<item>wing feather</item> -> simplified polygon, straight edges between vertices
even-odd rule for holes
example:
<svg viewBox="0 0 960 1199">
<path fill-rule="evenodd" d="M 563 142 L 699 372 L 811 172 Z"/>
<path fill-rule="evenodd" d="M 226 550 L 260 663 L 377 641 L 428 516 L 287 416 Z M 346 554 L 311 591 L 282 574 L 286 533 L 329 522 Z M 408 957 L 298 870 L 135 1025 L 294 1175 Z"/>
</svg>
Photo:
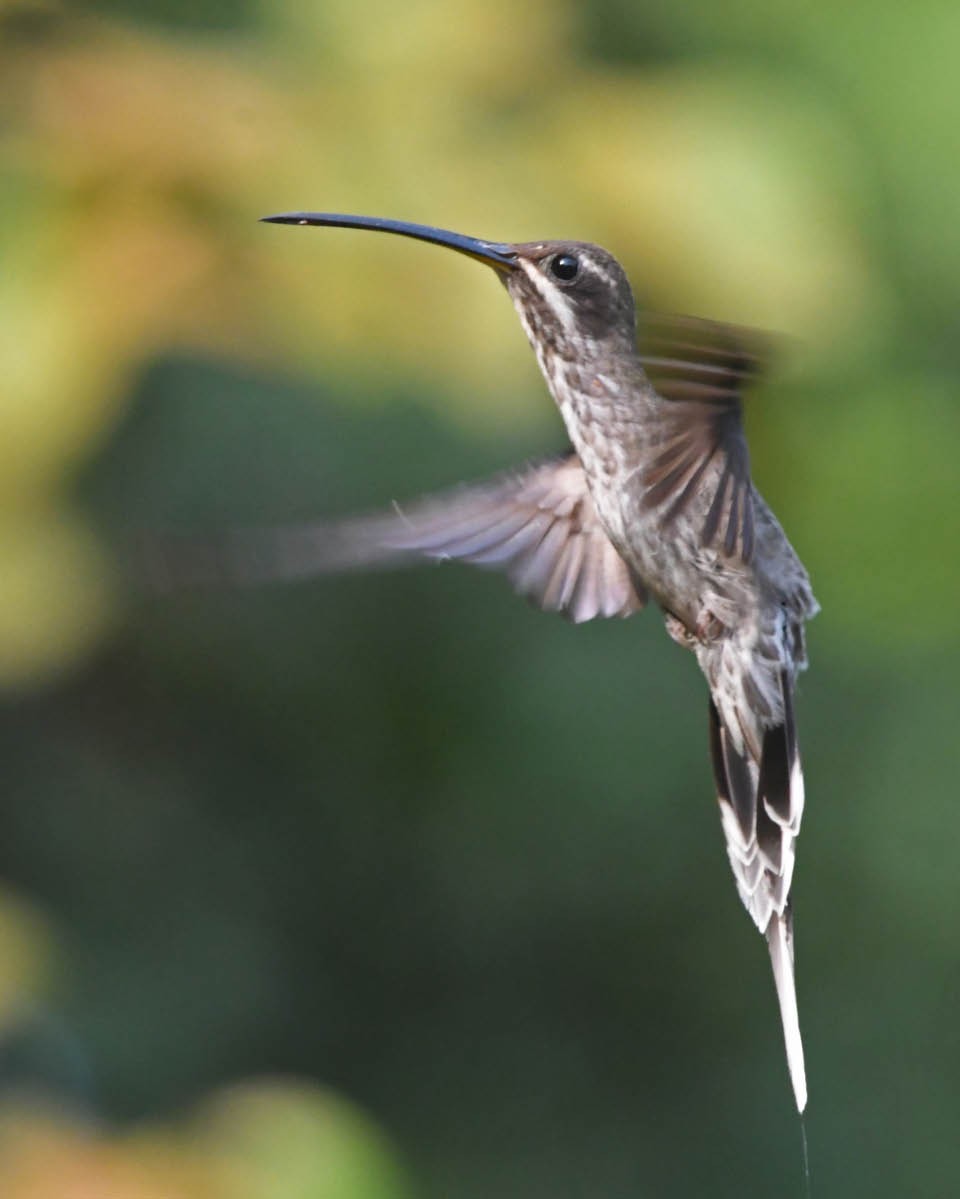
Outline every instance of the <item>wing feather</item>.
<svg viewBox="0 0 960 1199">
<path fill-rule="evenodd" d="M 669 524 L 688 508 L 701 491 L 707 469 L 713 467 L 709 485 L 715 487 L 701 530 L 702 544 L 719 549 L 725 556 L 750 562 L 754 548 L 755 512 L 748 451 L 741 421 L 741 394 L 760 371 L 759 337 L 755 332 L 691 318 L 656 318 L 648 322 L 642 359 L 647 375 L 658 394 L 670 403 L 664 415 L 664 436 L 647 469 L 645 503 L 650 508 L 664 507 L 664 521 Z"/>
<path fill-rule="evenodd" d="M 404 565 L 420 558 L 453 559 L 504 572 L 518 592 L 543 609 L 562 612 L 577 622 L 599 617 L 627 616 L 643 607 L 647 596 L 606 535 L 600 524 L 578 456 L 570 452 L 478 484 L 466 485 L 390 512 L 324 523 L 265 530 L 242 530 L 212 541 L 193 538 L 151 538 L 142 545 L 138 558 L 149 581 L 157 588 L 233 583 L 247 584 L 303 578 L 338 571 Z"/>
</svg>

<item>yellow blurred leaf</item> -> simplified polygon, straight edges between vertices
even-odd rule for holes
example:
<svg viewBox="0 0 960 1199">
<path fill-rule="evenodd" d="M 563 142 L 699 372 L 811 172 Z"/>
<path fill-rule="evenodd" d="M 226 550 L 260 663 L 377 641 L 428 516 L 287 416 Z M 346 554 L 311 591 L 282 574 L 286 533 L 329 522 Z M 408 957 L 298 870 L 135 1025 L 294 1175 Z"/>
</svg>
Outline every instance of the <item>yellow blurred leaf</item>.
<svg viewBox="0 0 960 1199">
<path fill-rule="evenodd" d="M 217 1095 L 201 1110 L 193 1126 L 198 1146 L 229 1165 L 244 1181 L 243 1199 L 408 1199 L 413 1192 L 406 1173 L 386 1138 L 369 1118 L 346 1100 L 317 1086 L 285 1079 L 236 1086 Z"/>
<path fill-rule="evenodd" d="M 0 1112 L 0 1193 L 6 1199 L 233 1199 L 217 1169 L 189 1150 L 168 1140 L 141 1138 L 121 1139 L 83 1128 L 56 1117 L 15 1108 Z"/>
<path fill-rule="evenodd" d="M 0 1030 L 15 1022 L 29 1004 L 36 992 L 42 988 L 50 974 L 53 950 L 51 930 L 38 911 L 8 891 L 1 891 L 0 896 Z"/>
<path fill-rule="evenodd" d="M 4 578 L 0 596 L 0 688 L 43 680 L 58 672 L 95 645 L 109 623 L 111 606 L 102 552 L 87 528 L 76 518 L 60 511 L 24 512 L 0 513 L 0 556 Z"/>
</svg>

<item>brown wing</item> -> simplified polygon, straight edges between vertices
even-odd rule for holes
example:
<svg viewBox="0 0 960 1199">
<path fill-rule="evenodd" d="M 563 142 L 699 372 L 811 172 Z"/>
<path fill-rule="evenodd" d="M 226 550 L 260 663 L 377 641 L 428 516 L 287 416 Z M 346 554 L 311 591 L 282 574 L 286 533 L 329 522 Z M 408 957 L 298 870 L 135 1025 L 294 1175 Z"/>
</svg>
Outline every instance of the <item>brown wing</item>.
<svg viewBox="0 0 960 1199">
<path fill-rule="evenodd" d="M 755 518 L 748 449 L 741 424 L 741 393 L 760 372 L 762 338 L 752 331 L 692 318 L 651 318 L 641 333 L 641 358 L 648 377 L 660 396 L 671 402 L 665 415 L 664 435 L 646 472 L 646 503 L 651 507 L 664 507 L 664 518 L 668 522 L 685 510 L 706 479 L 715 488 L 702 527 L 703 544 L 718 547 L 727 556 L 749 561 L 754 548 Z"/>
<path fill-rule="evenodd" d="M 627 616 L 641 608 L 647 597 L 607 537 L 598 520 L 579 458 L 570 453 L 479 484 L 467 485 L 382 514 L 287 528 L 239 531 L 213 543 L 194 540 L 152 539 L 142 556 L 151 582 L 158 587 L 290 580 L 330 572 L 404 564 L 421 557 L 458 560 L 505 572 L 517 591 L 545 610 L 560 611 L 577 623 L 599 617 Z"/>
</svg>

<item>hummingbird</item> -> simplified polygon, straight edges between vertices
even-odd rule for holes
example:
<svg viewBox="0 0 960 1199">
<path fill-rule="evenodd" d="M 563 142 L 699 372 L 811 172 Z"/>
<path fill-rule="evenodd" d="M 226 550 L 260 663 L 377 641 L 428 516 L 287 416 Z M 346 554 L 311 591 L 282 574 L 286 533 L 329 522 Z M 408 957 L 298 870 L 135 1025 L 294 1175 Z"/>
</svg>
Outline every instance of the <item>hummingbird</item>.
<svg viewBox="0 0 960 1199">
<path fill-rule="evenodd" d="M 602 617 L 628 617 L 652 599 L 663 612 L 667 634 L 694 654 L 709 686 L 709 746 L 722 830 L 739 897 L 768 944 L 783 1030 L 788 1067 L 798 1112 L 806 1107 L 807 1091 L 796 995 L 790 891 L 805 796 L 794 714 L 795 679 L 807 665 L 804 624 L 819 611 L 806 570 L 753 482 L 741 415 L 741 395 L 757 371 L 758 358 L 744 339 L 725 326 L 686 318 L 669 324 L 653 355 L 640 356 L 635 301 L 624 268 L 598 245 L 574 241 L 494 242 L 390 218 L 292 211 L 261 219 L 277 224 L 370 230 L 405 236 L 451 249 L 490 267 L 505 286 L 566 427 L 571 449 L 476 484 L 464 485 L 389 512 L 256 534 L 239 531 L 222 547 L 218 576 L 246 582 L 296 578 L 337 570 L 402 564 L 418 557 L 459 560 L 504 572 L 516 591 L 544 610 L 560 612 L 576 623 Z"/>
</svg>

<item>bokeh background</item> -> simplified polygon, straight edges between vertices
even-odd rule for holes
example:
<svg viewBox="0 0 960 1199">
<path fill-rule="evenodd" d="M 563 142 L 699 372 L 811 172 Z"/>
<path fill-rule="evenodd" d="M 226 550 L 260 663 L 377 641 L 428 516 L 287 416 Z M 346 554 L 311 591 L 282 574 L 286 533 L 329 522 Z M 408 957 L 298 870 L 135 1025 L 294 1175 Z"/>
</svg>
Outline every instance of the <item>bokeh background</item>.
<svg viewBox="0 0 960 1199">
<path fill-rule="evenodd" d="M 734 895 L 711 793 L 702 680 L 653 615 L 575 628 L 524 607 L 501 579 L 453 566 L 255 591 L 143 595 L 125 577 L 130 536 L 295 520 L 400 500 L 563 447 L 562 429 L 497 280 L 465 259 L 394 238 L 256 225 L 261 214 L 301 207 L 395 215 L 507 241 L 563 235 L 605 243 L 626 263 L 642 303 L 781 331 L 782 354 L 747 411 L 756 476 L 811 570 L 821 604 L 799 702 L 809 793 L 795 889 L 799 984 L 811 1093 L 807 1122 L 814 1194 L 953 1195 L 960 1184 L 960 874 L 957 870 L 960 198 L 957 123 L 960 10 L 951 4 L 562 0 L 109 0 L 87 5 L 4 1 L 0 11 L 0 753 L 3 765 L 0 918 L 0 1193 L 6 1199 L 362 1199 L 803 1194 L 802 1160 L 765 949 Z"/>
</svg>

